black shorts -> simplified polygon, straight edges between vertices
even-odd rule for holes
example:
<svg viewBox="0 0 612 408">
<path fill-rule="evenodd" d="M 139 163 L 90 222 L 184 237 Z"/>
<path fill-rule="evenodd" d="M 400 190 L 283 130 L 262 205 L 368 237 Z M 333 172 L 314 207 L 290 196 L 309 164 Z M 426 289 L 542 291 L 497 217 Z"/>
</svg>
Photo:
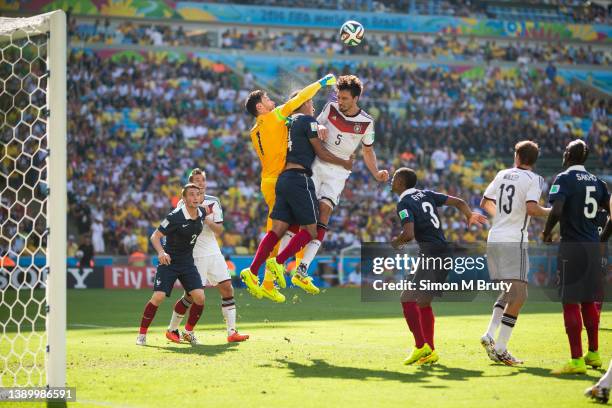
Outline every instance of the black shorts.
<svg viewBox="0 0 612 408">
<path fill-rule="evenodd" d="M 604 290 L 605 276 L 602 269 L 600 246 L 598 242 L 589 243 L 561 242 L 559 245 L 559 250 L 557 260 L 557 269 L 559 288 L 559 295 L 563 303 L 598 302 L 603 301 L 604 295 Z"/>
<path fill-rule="evenodd" d="M 412 282 L 416 284 L 417 291 L 428 295 L 437 296 L 442 296 L 443 291 L 435 289 L 429 290 L 421 290 L 420 287 L 422 281 L 428 281 L 428 283 L 441 284 L 447 281 L 448 275 L 448 270 L 444 269 L 444 259 L 452 255 L 451 251 L 446 245 L 432 244 L 420 244 L 420 251 L 422 255 L 421 263 L 413 276 Z"/>
<path fill-rule="evenodd" d="M 297 169 L 291 169 L 283 172 L 278 178 L 275 189 L 276 198 L 273 210 L 270 216 L 271 219 L 283 221 L 291 225 L 296 224 L 301 226 L 313 224 L 316 224 L 318 220 L 318 202 L 316 197 L 314 184 L 311 178 L 307 175 L 305 170 Z"/>
<path fill-rule="evenodd" d="M 175 281 L 178 279 L 181 283 L 185 291 L 188 293 L 195 289 L 199 289 L 203 287 L 201 277 L 194 263 L 176 264 L 172 264 L 168 265 L 158 265 L 153 284 L 153 291 L 165 291 L 166 297 L 170 297 Z"/>
</svg>

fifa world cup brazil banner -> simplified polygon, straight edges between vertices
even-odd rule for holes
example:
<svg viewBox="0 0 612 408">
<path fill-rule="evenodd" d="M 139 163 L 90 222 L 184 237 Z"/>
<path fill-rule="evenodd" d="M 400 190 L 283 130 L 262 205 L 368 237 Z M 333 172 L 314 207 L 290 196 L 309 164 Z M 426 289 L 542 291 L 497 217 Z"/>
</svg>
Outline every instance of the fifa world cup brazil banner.
<svg viewBox="0 0 612 408">
<path fill-rule="evenodd" d="M 285 26 L 330 29 L 338 29 L 345 20 L 352 19 L 360 21 L 367 30 L 404 32 L 428 34 L 440 33 L 479 36 L 529 38 L 560 40 L 576 40 L 594 42 L 612 42 L 612 26 L 600 25 L 589 25 L 513 20 L 509 21 L 441 16 L 417 16 L 394 13 L 377 13 L 352 11 L 230 5 L 222 3 L 178 2 L 155 0 L 14 0 L 12 1 L 0 1 L 0 10 L 16 12 L 39 13 L 59 9 L 70 10 L 76 15 L 91 15 L 148 18 L 154 19 L 167 18 L 182 20 L 236 24 L 246 24 L 266 26 Z"/>
</svg>

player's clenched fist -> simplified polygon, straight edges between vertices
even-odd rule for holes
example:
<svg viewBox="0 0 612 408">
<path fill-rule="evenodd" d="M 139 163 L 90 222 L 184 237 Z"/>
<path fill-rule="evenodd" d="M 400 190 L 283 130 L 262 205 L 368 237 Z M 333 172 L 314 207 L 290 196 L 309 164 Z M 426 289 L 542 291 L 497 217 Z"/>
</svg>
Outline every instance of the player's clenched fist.
<svg viewBox="0 0 612 408">
<path fill-rule="evenodd" d="M 171 259 L 170 255 L 165 252 L 162 252 L 158 253 L 158 259 L 160 264 L 165 265 L 170 265 L 171 261 Z"/>
<path fill-rule="evenodd" d="M 319 82 L 322 87 L 327 86 L 332 86 L 336 84 L 336 77 L 332 74 L 327 74 L 327 75 L 320 79 Z"/>
<path fill-rule="evenodd" d="M 389 174 L 387 170 L 379 170 L 377 174 L 375 175 L 375 179 L 379 182 L 384 182 L 388 181 L 389 177 Z"/>
</svg>

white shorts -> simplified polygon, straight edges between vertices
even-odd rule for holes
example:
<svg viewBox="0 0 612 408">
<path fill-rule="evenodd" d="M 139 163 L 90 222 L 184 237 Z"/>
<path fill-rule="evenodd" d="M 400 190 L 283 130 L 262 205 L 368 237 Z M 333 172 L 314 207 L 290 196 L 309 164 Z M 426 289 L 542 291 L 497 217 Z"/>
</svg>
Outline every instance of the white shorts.
<svg viewBox="0 0 612 408">
<path fill-rule="evenodd" d="M 194 261 L 198 271 L 200 273 L 202 280 L 204 286 L 208 285 L 215 286 L 219 283 L 231 279 L 224 257 L 220 254 L 216 254 L 200 257 L 194 257 Z"/>
<path fill-rule="evenodd" d="M 527 247 L 524 244 L 518 243 L 489 243 L 487 246 L 487 261 L 490 277 L 492 281 L 509 280 L 518 280 L 527 282 L 529 269 L 529 260 Z"/>
<path fill-rule="evenodd" d="M 350 172 L 338 166 L 325 163 L 323 163 L 316 158 L 312 166 L 313 173 L 312 178 L 315 188 L 316 195 L 318 200 L 325 199 L 331 201 L 334 206 L 338 205 L 341 194 L 344 189 L 346 181 L 350 175 Z"/>
</svg>

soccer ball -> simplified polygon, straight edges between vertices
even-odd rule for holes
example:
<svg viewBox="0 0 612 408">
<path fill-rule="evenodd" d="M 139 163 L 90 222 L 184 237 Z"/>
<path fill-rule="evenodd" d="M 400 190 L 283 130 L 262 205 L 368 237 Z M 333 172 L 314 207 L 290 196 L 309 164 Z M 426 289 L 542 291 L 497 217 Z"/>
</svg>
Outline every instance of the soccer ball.
<svg viewBox="0 0 612 408">
<path fill-rule="evenodd" d="M 345 22 L 342 26 L 340 30 L 340 38 L 343 43 L 349 46 L 355 46 L 361 43 L 363 39 L 365 31 L 363 25 L 355 20 L 350 20 Z"/>
</svg>

